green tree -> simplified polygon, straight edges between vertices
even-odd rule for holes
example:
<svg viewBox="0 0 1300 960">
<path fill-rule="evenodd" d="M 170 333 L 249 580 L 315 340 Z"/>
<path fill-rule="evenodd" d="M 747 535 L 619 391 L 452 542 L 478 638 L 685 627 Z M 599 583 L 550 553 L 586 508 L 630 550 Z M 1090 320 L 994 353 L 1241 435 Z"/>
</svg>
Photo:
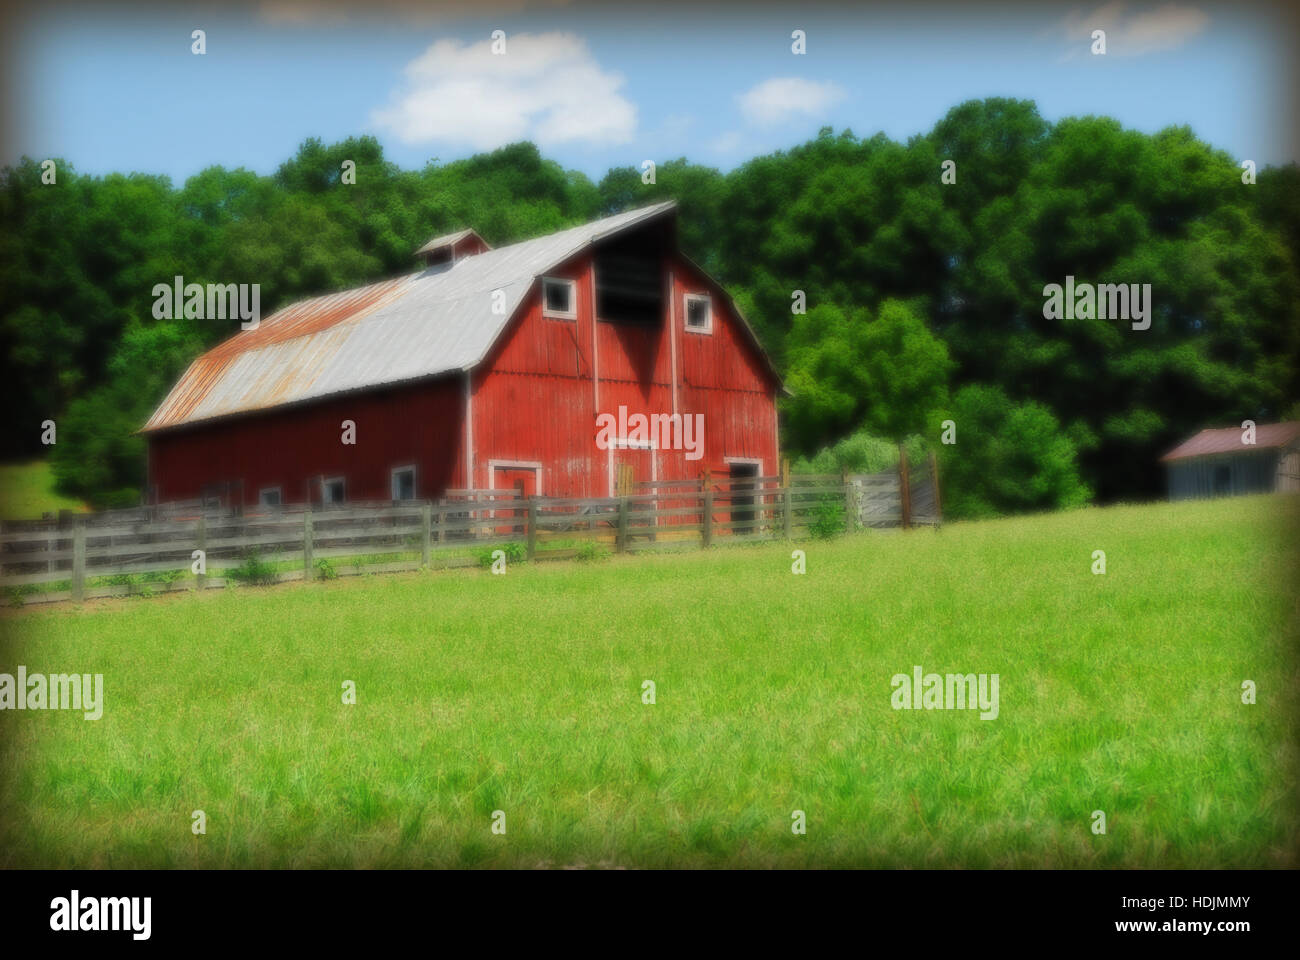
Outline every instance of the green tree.
<svg viewBox="0 0 1300 960">
<path fill-rule="evenodd" d="M 1050 410 L 1038 402 L 1013 403 L 999 387 L 972 383 L 958 391 L 941 419 L 955 423 L 955 444 L 939 444 L 944 513 L 955 518 L 971 518 L 1026 511 L 1066 508 L 1086 503 L 1092 493 L 1079 477 L 1076 447 Z"/>
<path fill-rule="evenodd" d="M 845 311 L 831 304 L 822 304 L 797 317 L 791 334 L 790 367 L 787 384 L 793 395 L 786 402 L 788 437 L 795 447 L 807 453 L 858 428 L 896 441 L 923 429 L 931 413 L 946 401 L 948 377 L 952 366 L 946 346 L 929 332 L 924 322 L 907 303 L 888 299 L 873 318 L 868 310 Z"/>
<path fill-rule="evenodd" d="M 110 362 L 106 383 L 73 401 L 59 423 L 57 442 L 51 449 L 50 460 L 58 492 L 79 498 L 100 509 L 138 504 L 145 479 L 145 439 L 138 433 L 161 398 L 200 348 L 195 336 L 184 324 L 167 321 L 148 324 L 130 323 Z"/>
</svg>

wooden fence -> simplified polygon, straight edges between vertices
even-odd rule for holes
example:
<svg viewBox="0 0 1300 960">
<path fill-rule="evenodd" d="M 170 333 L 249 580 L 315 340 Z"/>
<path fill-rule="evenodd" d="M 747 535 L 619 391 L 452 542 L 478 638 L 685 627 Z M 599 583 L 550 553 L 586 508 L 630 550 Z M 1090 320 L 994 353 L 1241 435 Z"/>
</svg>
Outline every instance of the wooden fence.
<svg viewBox="0 0 1300 960">
<path fill-rule="evenodd" d="M 252 576 L 267 582 L 435 567 L 478 565 L 490 559 L 492 549 L 515 543 L 509 552 L 536 561 L 611 552 L 694 549 L 733 542 L 804 538 L 820 528 L 852 529 L 859 521 L 859 491 L 867 488 L 844 476 L 793 476 L 783 486 L 779 477 L 630 483 L 624 495 L 611 498 L 523 497 L 511 490 L 452 490 L 436 502 L 413 501 L 345 504 L 330 507 L 297 505 L 227 508 L 195 501 L 0 525 L 0 584 L 11 602 L 42 602 L 224 586 L 229 580 Z"/>
</svg>

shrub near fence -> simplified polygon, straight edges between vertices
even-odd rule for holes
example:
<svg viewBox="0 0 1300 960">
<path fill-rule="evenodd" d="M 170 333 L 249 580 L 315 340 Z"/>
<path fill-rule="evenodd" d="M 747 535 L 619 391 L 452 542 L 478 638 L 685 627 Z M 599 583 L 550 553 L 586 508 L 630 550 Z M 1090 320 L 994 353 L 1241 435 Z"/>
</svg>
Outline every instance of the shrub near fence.
<svg viewBox="0 0 1300 960">
<path fill-rule="evenodd" d="M 352 503 L 331 507 L 297 505 L 248 507 L 242 511 L 190 502 L 0 525 L 0 584 L 12 602 L 41 602 L 225 586 L 228 582 L 263 583 L 436 567 L 474 566 L 494 546 L 530 560 L 594 557 L 603 552 L 671 551 L 742 542 L 805 538 L 826 526 L 828 498 L 841 520 L 840 530 L 859 524 L 859 484 L 836 476 L 795 476 L 783 487 L 778 477 L 640 483 L 624 496 L 609 498 L 520 497 L 515 491 L 452 490 L 435 503 L 419 501 Z M 205 573 L 195 573 L 196 551 L 204 551 Z"/>
</svg>

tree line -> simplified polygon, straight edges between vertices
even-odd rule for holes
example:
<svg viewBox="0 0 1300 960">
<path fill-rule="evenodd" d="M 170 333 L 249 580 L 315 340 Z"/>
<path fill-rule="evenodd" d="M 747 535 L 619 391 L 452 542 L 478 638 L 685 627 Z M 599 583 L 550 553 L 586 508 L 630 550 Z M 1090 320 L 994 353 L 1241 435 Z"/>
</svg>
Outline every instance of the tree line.
<svg viewBox="0 0 1300 960">
<path fill-rule="evenodd" d="M 1294 164 L 1248 174 L 1235 159 L 1179 126 L 1148 135 L 1096 115 L 1047 123 L 1030 100 L 984 99 L 957 105 L 927 133 L 903 142 L 826 129 L 799 146 L 752 159 L 726 174 L 683 158 L 658 165 L 652 185 L 635 166 L 612 169 L 598 182 L 545 158 L 531 142 L 412 171 L 389 163 L 375 138 L 307 142 L 271 176 L 211 166 L 175 187 L 167 177 L 142 174 L 83 175 L 56 159 L 56 184 L 43 184 L 41 163 L 27 158 L 0 172 L 0 280 L 7 416 L 2 426 L 6 459 L 39 453 L 42 420 L 59 424 L 51 458 L 61 491 L 103 506 L 137 502 L 144 479 L 144 441 L 136 432 L 191 359 L 232 332 L 231 324 L 153 317 L 153 286 L 177 275 L 196 283 L 258 282 L 264 315 L 294 300 L 410 271 L 413 250 L 431 236 L 470 225 L 496 247 L 662 199 L 677 199 L 683 250 L 726 286 L 759 334 L 794 395 L 782 402 L 783 443 L 807 469 L 881 469 L 895 457 L 898 442 L 940 453 L 948 514 L 973 516 L 1160 495 L 1159 453 L 1201 426 L 1295 417 L 1300 390 L 1300 174 Z M 1151 285 L 1149 328 L 1086 311 L 1044 310 L 1045 287 L 1077 282 Z M 355 163 L 355 185 L 341 182 L 347 160 Z"/>
</svg>

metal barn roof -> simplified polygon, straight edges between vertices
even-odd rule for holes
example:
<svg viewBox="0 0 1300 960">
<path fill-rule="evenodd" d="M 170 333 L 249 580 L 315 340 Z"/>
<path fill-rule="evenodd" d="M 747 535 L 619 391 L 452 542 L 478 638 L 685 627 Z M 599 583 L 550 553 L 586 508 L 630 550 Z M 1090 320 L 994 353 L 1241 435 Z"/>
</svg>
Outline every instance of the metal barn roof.
<svg viewBox="0 0 1300 960">
<path fill-rule="evenodd" d="M 243 331 L 196 358 L 141 430 L 147 432 L 471 368 L 483 360 L 537 278 L 600 240 L 673 211 L 677 205 L 670 200 L 541 237 L 467 257 L 447 269 L 433 269 L 347 291 L 299 301 L 263 320 L 255 330 Z M 491 295 L 497 290 L 504 292 L 504 311 L 493 313 Z"/>
<path fill-rule="evenodd" d="M 1300 439 L 1300 420 L 1282 423 L 1258 425 L 1256 429 L 1256 442 L 1253 447 L 1242 443 L 1243 430 L 1238 427 L 1202 430 L 1161 457 L 1161 463 L 1211 455 L 1249 452 L 1260 449 L 1284 447 Z"/>
</svg>

